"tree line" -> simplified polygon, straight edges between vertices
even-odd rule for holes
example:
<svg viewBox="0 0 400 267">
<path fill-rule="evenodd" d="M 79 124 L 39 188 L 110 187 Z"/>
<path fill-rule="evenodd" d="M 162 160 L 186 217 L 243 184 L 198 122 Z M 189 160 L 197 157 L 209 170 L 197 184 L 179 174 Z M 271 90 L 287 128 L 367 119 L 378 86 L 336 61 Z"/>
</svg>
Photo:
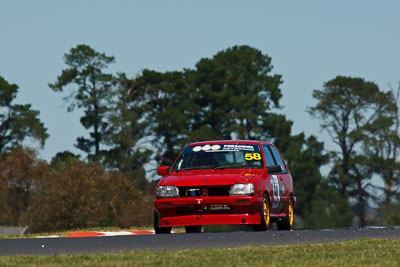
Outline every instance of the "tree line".
<svg viewBox="0 0 400 267">
<path fill-rule="evenodd" d="M 155 178 L 152 171 L 143 167 L 151 162 L 161 165 L 170 165 L 183 147 L 189 142 L 220 139 L 249 139 L 271 141 L 277 145 L 287 161 L 292 174 L 298 203 L 294 212 L 302 218 L 305 227 L 313 228 L 350 226 L 355 216 L 361 228 L 369 223 L 400 224 L 400 204 L 399 181 L 400 174 L 399 101 L 399 90 L 383 90 L 374 83 L 357 77 L 337 76 L 323 84 L 321 89 L 312 91 L 317 104 L 308 108 L 310 116 L 319 120 L 323 130 L 327 131 L 337 149 L 329 152 L 315 135 L 292 134 L 293 122 L 280 113 L 282 75 L 272 74 L 272 58 L 251 46 L 236 46 L 220 51 L 212 57 L 200 59 L 193 69 L 162 72 L 146 69 L 133 78 L 124 73 L 107 73 L 108 66 L 116 61 L 114 57 L 97 51 L 87 45 L 77 45 L 64 55 L 65 68 L 48 87 L 63 96 L 69 111 L 80 109 L 84 112 L 79 121 L 88 132 L 88 137 L 78 137 L 75 146 L 87 157 L 83 158 L 68 151 L 61 151 L 55 155 L 50 163 L 40 160 L 31 149 L 22 147 L 24 140 L 31 137 L 44 145 L 48 135 L 47 130 L 39 118 L 39 112 L 26 105 L 13 105 L 19 87 L 0 77 L 0 165 L 0 208 L 5 211 L 0 217 L 0 225 L 30 224 L 32 231 L 63 229 L 101 225 L 117 225 L 122 227 L 132 224 L 151 224 L 151 195 L 155 185 L 145 177 Z M 372 202 L 379 207 L 381 221 L 368 217 L 367 208 Z M 379 188 L 371 183 L 373 178 L 380 179 L 384 186 Z M 326 178 L 320 171 L 323 165 L 331 168 Z"/>
</svg>

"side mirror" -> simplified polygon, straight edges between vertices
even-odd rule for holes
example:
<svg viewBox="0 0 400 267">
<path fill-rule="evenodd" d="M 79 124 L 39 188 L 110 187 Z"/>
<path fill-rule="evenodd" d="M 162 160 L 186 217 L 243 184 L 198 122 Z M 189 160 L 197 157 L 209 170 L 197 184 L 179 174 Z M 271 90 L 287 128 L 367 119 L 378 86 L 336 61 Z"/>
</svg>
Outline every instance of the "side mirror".
<svg viewBox="0 0 400 267">
<path fill-rule="evenodd" d="M 273 174 L 282 172 L 282 167 L 279 165 L 272 165 L 267 167 L 267 171 L 269 174 Z"/>
<path fill-rule="evenodd" d="M 161 166 L 163 167 L 159 167 L 157 170 L 157 174 L 161 176 L 164 176 L 168 174 L 169 172 L 169 168 L 171 167 L 167 166 Z"/>
</svg>

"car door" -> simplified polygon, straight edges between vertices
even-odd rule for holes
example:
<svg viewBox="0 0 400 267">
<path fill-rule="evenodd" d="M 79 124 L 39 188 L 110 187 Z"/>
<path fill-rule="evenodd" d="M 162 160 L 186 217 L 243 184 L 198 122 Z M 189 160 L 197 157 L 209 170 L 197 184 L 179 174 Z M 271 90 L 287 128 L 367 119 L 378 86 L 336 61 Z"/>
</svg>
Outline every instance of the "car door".
<svg viewBox="0 0 400 267">
<path fill-rule="evenodd" d="M 273 201 L 269 204 L 271 204 L 271 212 L 275 213 L 279 213 L 282 211 L 283 205 L 282 201 L 281 200 L 281 189 L 283 184 L 283 180 L 282 173 L 276 173 L 272 174 L 269 174 L 270 178 L 270 180 L 266 182 L 271 184 L 272 188 L 272 193 L 270 190 L 270 196 L 273 196 Z M 263 152 L 264 156 L 265 164 L 267 167 L 273 165 L 280 165 L 275 159 L 275 158 L 271 149 L 268 145 L 262 145 Z"/>
<path fill-rule="evenodd" d="M 271 151 L 273 156 L 276 163 L 281 166 L 282 170 L 282 172 L 278 174 L 277 175 L 279 179 L 279 186 L 280 186 L 279 190 L 280 196 L 281 203 L 289 201 L 290 197 L 290 194 L 292 190 L 292 179 L 288 170 L 284 162 L 282 157 L 275 146 L 271 145 L 268 145 Z"/>
</svg>

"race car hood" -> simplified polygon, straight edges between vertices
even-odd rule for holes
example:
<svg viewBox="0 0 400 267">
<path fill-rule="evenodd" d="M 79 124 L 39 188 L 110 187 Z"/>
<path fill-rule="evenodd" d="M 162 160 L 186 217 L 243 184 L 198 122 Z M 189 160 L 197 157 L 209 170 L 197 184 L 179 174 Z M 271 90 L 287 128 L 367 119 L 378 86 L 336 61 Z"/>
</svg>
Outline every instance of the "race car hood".
<svg viewBox="0 0 400 267">
<path fill-rule="evenodd" d="M 258 169 L 249 169 L 247 170 L 199 170 L 174 172 L 166 176 L 160 181 L 159 185 L 191 186 L 197 186 L 220 185 L 231 185 L 237 183 L 247 183 L 251 181 L 254 177 L 262 174 L 262 170 Z"/>
</svg>

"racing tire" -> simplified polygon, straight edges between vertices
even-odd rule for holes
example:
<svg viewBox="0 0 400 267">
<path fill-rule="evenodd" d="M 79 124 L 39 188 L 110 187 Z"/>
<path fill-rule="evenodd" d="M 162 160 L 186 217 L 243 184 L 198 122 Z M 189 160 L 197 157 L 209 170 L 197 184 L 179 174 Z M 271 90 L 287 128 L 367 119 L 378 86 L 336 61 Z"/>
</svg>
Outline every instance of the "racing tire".
<svg viewBox="0 0 400 267">
<path fill-rule="evenodd" d="M 202 225 L 196 225 L 192 226 L 185 226 L 186 233 L 200 233 L 202 229 Z"/>
<path fill-rule="evenodd" d="M 172 227 L 160 227 L 158 226 L 159 218 L 158 214 L 155 210 L 154 213 L 154 226 L 155 234 L 170 234 L 171 232 Z"/>
<path fill-rule="evenodd" d="M 256 225 L 253 225 L 253 230 L 256 231 L 268 231 L 270 228 L 271 221 L 270 214 L 270 204 L 268 195 L 265 192 L 263 196 L 263 201 L 262 206 L 260 210 L 260 224 Z"/>
<path fill-rule="evenodd" d="M 293 200 L 289 200 L 288 207 L 288 211 L 287 216 L 283 219 L 277 222 L 277 226 L 278 230 L 287 230 L 291 231 L 293 230 L 294 214 L 293 204 Z"/>
</svg>

